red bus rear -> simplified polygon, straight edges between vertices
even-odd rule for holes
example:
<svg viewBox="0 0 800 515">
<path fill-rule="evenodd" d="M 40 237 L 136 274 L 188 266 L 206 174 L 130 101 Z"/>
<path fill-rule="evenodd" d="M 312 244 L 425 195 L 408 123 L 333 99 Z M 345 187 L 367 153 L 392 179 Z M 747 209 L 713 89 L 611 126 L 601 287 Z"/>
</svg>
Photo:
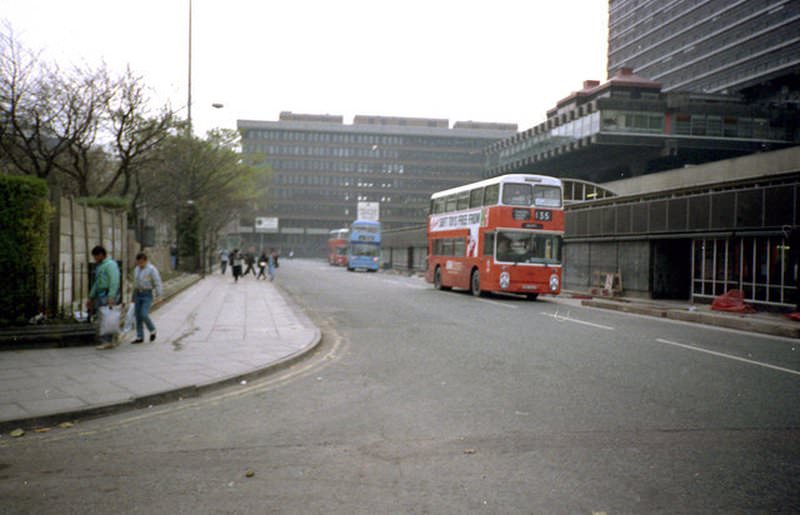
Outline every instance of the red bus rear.
<svg viewBox="0 0 800 515">
<path fill-rule="evenodd" d="M 330 231 L 327 245 L 328 253 L 328 261 L 331 266 L 347 266 L 349 241 L 349 229 L 345 228 Z"/>
<path fill-rule="evenodd" d="M 561 289 L 561 248 L 564 229 L 563 188 L 560 179 L 536 175 L 514 174 L 494 178 L 435 193 L 431 196 L 431 212 L 428 225 L 428 265 L 425 279 L 439 289 L 457 288 L 471 290 L 476 296 L 486 292 L 503 292 L 525 294 L 531 299 L 536 299 L 539 294 L 558 294 Z"/>
</svg>

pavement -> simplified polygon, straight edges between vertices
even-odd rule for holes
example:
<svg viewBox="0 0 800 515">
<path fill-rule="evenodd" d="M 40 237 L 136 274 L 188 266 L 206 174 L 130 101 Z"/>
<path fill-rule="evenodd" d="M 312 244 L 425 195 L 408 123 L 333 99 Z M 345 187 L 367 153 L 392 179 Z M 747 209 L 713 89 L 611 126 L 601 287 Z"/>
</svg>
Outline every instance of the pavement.
<svg viewBox="0 0 800 515">
<path fill-rule="evenodd" d="M 259 376 L 295 362 L 316 347 L 321 340 L 321 332 L 302 311 L 273 283 L 248 277 L 235 284 L 231 276 L 216 275 L 205 277 L 158 307 L 151 315 L 157 329 L 157 341 L 134 345 L 125 341 L 112 350 L 98 350 L 93 347 L 74 347 L 9 351 L 0 354 L 0 430 L 36 427 L 131 409 L 196 395 L 211 388 L 228 385 Z"/>
<path fill-rule="evenodd" d="M 710 304 L 693 304 L 687 301 L 652 300 L 629 297 L 597 297 L 576 292 L 562 292 L 563 295 L 585 299 L 580 302 L 584 306 L 695 323 L 781 337 L 800 338 L 800 322 L 789 319 L 782 312 L 758 311 L 754 313 L 733 313 L 712 310 Z"/>
</svg>

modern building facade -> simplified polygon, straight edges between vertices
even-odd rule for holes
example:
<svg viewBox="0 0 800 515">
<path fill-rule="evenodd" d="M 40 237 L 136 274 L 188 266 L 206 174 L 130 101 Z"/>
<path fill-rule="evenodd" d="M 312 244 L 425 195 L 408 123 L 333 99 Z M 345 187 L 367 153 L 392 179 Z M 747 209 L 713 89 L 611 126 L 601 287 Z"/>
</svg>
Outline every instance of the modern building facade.
<svg viewBox="0 0 800 515">
<path fill-rule="evenodd" d="M 448 119 L 411 118 L 378 116 L 356 116 L 351 124 L 344 124 L 342 116 L 297 114 L 282 112 L 278 121 L 238 120 L 238 129 L 242 135 L 243 152 L 263 157 L 273 170 L 270 192 L 261 216 L 277 220 L 277 227 L 265 233 L 249 235 L 247 228 L 242 236 L 258 244 L 294 252 L 299 256 L 322 256 L 329 231 L 348 225 L 357 217 L 359 203 L 378 203 L 380 219 L 384 228 L 389 229 L 424 223 L 431 193 L 480 179 L 483 175 L 483 147 L 516 133 L 516 124 L 455 122 L 451 128 Z"/>
<path fill-rule="evenodd" d="M 797 143 L 796 121 L 790 121 L 784 108 L 750 104 L 738 96 L 683 92 L 664 92 L 660 83 L 640 77 L 629 68 L 621 68 L 607 82 L 585 81 L 582 89 L 561 100 L 547 114 L 547 119 L 538 125 L 492 145 L 486 149 L 486 176 L 524 172 L 542 173 L 602 183 L 666 170 L 790 146 Z"/>
<path fill-rule="evenodd" d="M 583 291 L 596 287 L 608 273 L 620 273 L 625 294 L 649 297 L 707 301 L 732 289 L 743 290 L 746 301 L 759 305 L 790 308 L 800 301 L 797 288 L 800 273 L 800 146 L 764 153 L 603 184 L 618 195 L 569 206 L 566 213 L 565 260 L 565 288 Z"/>
<path fill-rule="evenodd" d="M 798 105 L 800 94 L 798 75 L 800 71 L 800 0 L 609 0 L 609 28 L 608 75 L 612 76 L 623 68 L 632 68 L 636 74 L 661 83 L 665 92 L 674 91 L 720 94 L 742 94 L 779 103 Z"/>
</svg>

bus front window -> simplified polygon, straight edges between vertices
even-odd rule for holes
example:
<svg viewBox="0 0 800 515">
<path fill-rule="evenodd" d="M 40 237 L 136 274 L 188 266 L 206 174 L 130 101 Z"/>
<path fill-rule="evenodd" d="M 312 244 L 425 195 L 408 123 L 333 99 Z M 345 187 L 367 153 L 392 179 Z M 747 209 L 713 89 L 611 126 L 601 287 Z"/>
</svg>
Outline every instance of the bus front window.
<svg viewBox="0 0 800 515">
<path fill-rule="evenodd" d="M 556 208 L 561 207 L 562 203 L 561 199 L 562 195 L 560 187 L 556 186 L 537 185 L 534 189 L 534 201 L 536 206 L 543 207 L 549 207 Z"/>
<path fill-rule="evenodd" d="M 557 235 L 545 234 L 517 231 L 498 231 L 496 238 L 497 242 L 496 261 L 501 262 L 553 264 L 561 264 L 561 237 Z"/>
<path fill-rule="evenodd" d="M 379 245 L 363 244 L 358 244 L 352 244 L 351 249 L 351 254 L 355 256 L 368 256 L 373 257 L 379 255 Z"/>
<path fill-rule="evenodd" d="M 503 205 L 518 206 L 531 206 L 533 203 L 533 199 L 532 188 L 530 184 L 508 183 L 503 183 L 502 199 Z"/>
</svg>

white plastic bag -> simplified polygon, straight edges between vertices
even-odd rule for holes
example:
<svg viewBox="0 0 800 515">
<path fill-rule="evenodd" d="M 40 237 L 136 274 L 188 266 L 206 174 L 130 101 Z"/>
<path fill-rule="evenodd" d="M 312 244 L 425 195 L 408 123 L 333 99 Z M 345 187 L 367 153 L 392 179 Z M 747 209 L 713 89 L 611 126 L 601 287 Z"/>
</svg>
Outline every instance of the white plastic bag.
<svg viewBox="0 0 800 515">
<path fill-rule="evenodd" d="M 98 309 L 99 321 L 99 333 L 101 336 L 114 335 L 119 333 L 120 323 L 120 311 L 108 306 L 103 306 Z"/>
<path fill-rule="evenodd" d="M 135 304 L 131 303 L 128 308 L 124 321 L 122 329 L 122 333 L 126 334 L 134 330 L 135 326 Z"/>
</svg>

